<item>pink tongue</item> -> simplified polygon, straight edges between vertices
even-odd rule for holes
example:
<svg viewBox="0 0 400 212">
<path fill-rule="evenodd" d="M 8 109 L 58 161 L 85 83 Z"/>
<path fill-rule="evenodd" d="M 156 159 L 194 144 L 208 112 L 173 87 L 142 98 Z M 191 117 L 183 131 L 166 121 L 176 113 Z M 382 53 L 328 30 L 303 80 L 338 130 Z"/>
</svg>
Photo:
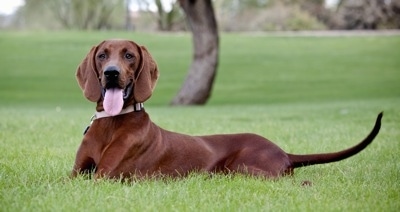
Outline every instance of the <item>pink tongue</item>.
<svg viewBox="0 0 400 212">
<path fill-rule="evenodd" d="M 111 88 L 113 89 L 107 89 L 105 93 L 103 104 L 103 105 L 105 112 L 112 116 L 114 116 L 120 113 L 122 109 L 123 105 L 123 89 Z"/>
</svg>

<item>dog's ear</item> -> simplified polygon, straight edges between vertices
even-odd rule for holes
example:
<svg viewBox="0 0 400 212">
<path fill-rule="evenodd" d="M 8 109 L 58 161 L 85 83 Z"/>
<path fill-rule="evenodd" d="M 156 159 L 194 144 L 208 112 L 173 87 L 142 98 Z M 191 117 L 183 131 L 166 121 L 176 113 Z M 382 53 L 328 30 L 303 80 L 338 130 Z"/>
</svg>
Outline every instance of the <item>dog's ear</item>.
<svg viewBox="0 0 400 212">
<path fill-rule="evenodd" d="M 94 46 L 87 55 L 78 67 L 76 73 L 76 78 L 79 84 L 79 85 L 83 91 L 84 96 L 89 100 L 93 102 L 97 102 L 100 99 L 101 95 L 101 87 L 96 69 L 95 58 L 98 46 Z"/>
<path fill-rule="evenodd" d="M 148 99 L 149 99 L 152 94 L 156 84 L 159 74 L 157 65 L 146 48 L 142 46 L 138 46 L 139 51 L 141 59 L 141 63 L 139 66 L 137 74 L 136 81 L 134 87 L 134 97 L 135 101 L 140 103 L 144 102 Z"/>
</svg>

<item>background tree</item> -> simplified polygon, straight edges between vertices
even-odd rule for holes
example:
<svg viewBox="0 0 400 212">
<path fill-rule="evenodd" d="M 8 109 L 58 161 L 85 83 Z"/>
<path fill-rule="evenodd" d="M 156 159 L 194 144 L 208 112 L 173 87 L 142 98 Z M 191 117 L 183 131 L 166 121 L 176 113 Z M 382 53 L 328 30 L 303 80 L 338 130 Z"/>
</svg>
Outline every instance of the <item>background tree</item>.
<svg viewBox="0 0 400 212">
<path fill-rule="evenodd" d="M 113 12 L 117 12 L 119 14 L 124 14 L 124 0 L 47 0 L 25 0 L 25 3 L 18 12 L 18 16 L 19 22 L 23 23 L 25 27 L 31 27 L 36 28 L 35 23 L 41 24 L 41 27 L 48 28 L 76 29 L 83 30 L 91 30 L 108 29 L 116 25 L 114 18 L 119 20 L 120 29 L 123 25 L 124 16 L 113 16 Z"/>
<path fill-rule="evenodd" d="M 264 31 L 346 29 L 400 29 L 400 0 L 337 0 L 338 4 L 326 7 L 326 0 L 211 0 L 219 27 L 220 31 Z M 49 29 L 81 29 L 85 30 L 112 29 L 132 29 L 132 23 L 135 22 L 135 29 L 139 31 L 159 30 L 166 31 L 186 30 L 182 10 L 179 10 L 179 0 L 25 0 L 25 3 L 13 17 L 1 16 L 0 23 L 0 28 L 19 28 L 30 29 L 34 28 Z M 129 2 L 139 10 L 128 11 Z"/>
<path fill-rule="evenodd" d="M 130 6 L 132 1 L 130 0 L 125 0 L 125 29 L 129 31 L 132 30 L 134 30 L 135 27 L 133 23 L 132 22 Z"/>
<path fill-rule="evenodd" d="M 186 14 L 187 22 L 192 32 L 193 38 L 194 53 L 193 54 L 193 60 L 186 78 L 180 90 L 171 103 L 173 105 L 188 105 L 205 104 L 210 97 L 218 65 L 219 45 L 219 39 L 217 25 L 211 0 L 179 0 L 180 5 L 185 13 Z"/>
<path fill-rule="evenodd" d="M 164 0 L 136 0 L 135 3 L 140 9 L 140 16 L 147 14 L 151 16 L 151 20 L 157 23 L 157 30 L 162 31 L 170 31 L 183 30 L 185 29 L 184 24 L 184 18 L 182 13 L 176 0 L 162 1 Z M 154 11 L 154 6 L 156 7 L 156 11 Z M 150 23 L 147 23 L 147 27 Z"/>
<path fill-rule="evenodd" d="M 337 28 L 346 29 L 368 29 L 370 30 L 388 28 L 400 28 L 400 0 L 366 0 L 362 1 L 352 0 L 340 0 L 338 4 L 337 11 Z"/>
<path fill-rule="evenodd" d="M 168 11 L 163 4 L 161 0 L 155 0 L 155 1 L 157 8 L 158 18 L 157 16 L 158 29 L 162 31 L 170 31 L 172 30 L 175 23 L 180 21 L 179 6 L 178 6 L 176 1 L 171 1 L 169 7 L 170 5 L 170 10 Z"/>
</svg>

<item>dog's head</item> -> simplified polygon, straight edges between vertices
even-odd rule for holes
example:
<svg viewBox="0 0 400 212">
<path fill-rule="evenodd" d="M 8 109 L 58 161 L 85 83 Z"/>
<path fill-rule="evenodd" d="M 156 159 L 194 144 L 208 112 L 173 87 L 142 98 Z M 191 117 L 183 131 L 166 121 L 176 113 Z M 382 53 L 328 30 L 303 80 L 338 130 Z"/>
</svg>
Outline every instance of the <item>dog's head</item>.
<svg viewBox="0 0 400 212">
<path fill-rule="evenodd" d="M 137 44 L 132 41 L 124 40 L 107 40 L 102 42 L 98 45 L 93 47 L 81 63 L 77 69 L 76 76 L 79 85 L 83 91 L 85 97 L 92 102 L 97 102 L 99 106 L 104 106 L 107 112 L 113 115 L 121 110 L 124 105 L 136 103 L 143 103 L 151 96 L 159 75 L 156 63 L 148 52 L 146 48 Z"/>
</svg>

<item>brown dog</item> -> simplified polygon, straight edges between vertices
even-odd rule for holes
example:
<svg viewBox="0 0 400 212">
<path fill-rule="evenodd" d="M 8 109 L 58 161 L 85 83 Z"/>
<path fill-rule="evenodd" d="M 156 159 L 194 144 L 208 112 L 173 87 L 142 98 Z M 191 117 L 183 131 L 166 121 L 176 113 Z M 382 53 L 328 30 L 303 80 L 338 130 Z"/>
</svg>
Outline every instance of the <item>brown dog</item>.
<svg viewBox="0 0 400 212">
<path fill-rule="evenodd" d="M 158 77 L 158 67 L 146 49 L 131 41 L 123 40 L 107 40 L 92 48 L 77 70 L 76 76 L 86 98 L 97 103 L 96 114 L 84 137 L 81 145 L 78 150 L 72 176 L 84 173 L 94 172 L 94 178 L 120 178 L 128 179 L 132 177 L 138 178 L 160 176 L 166 176 L 173 177 L 184 176 L 193 171 L 217 173 L 241 173 L 270 178 L 274 178 L 287 174 L 292 174 L 294 168 L 311 165 L 338 161 L 357 154 L 373 141 L 380 129 L 382 113 L 379 114 L 374 127 L 370 134 L 360 143 L 353 147 L 346 150 L 334 153 L 303 155 L 295 155 L 286 153 L 272 142 L 258 135 L 248 133 L 244 134 L 211 135 L 207 136 L 191 136 L 172 132 L 162 129 L 153 123 L 143 108 L 143 104 L 151 95 Z"/>
</svg>

